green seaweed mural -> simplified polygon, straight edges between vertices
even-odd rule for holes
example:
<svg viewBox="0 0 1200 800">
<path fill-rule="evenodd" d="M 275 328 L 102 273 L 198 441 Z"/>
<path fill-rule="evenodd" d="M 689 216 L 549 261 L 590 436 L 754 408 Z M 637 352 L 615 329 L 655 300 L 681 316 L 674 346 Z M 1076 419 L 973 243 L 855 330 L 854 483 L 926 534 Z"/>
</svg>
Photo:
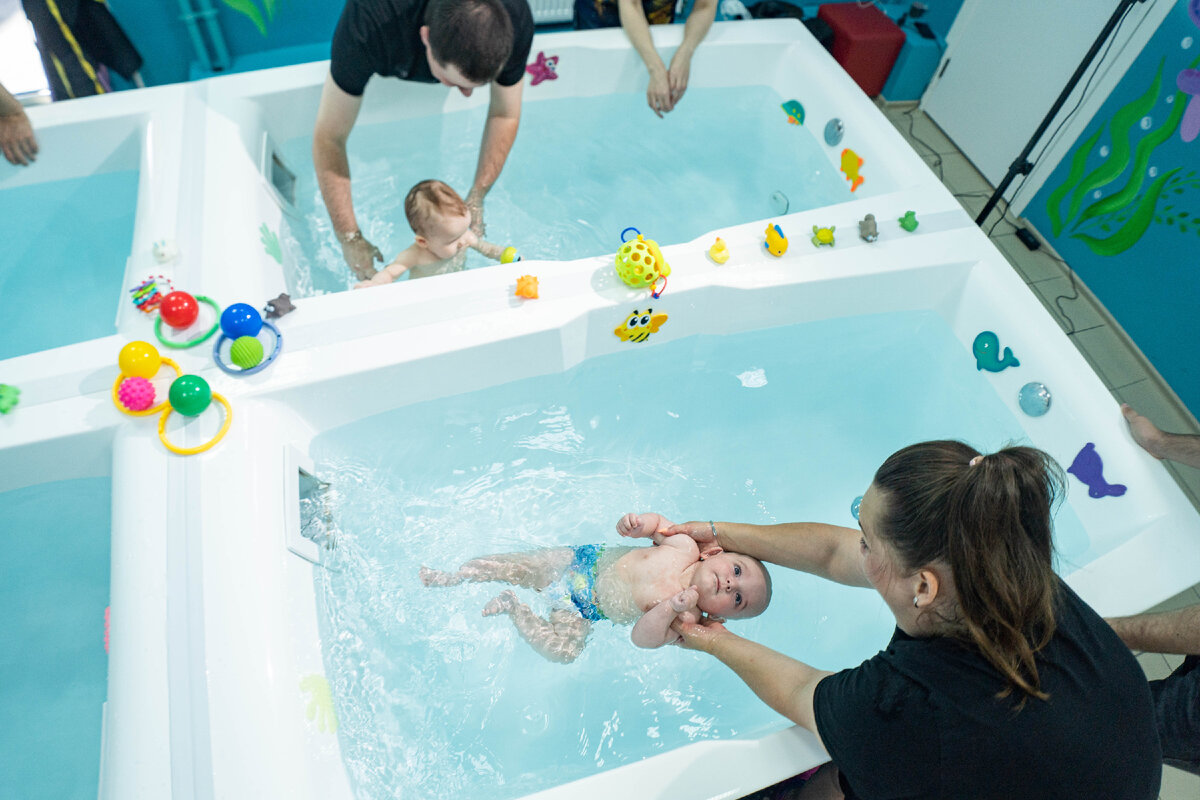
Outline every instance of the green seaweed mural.
<svg viewBox="0 0 1200 800">
<path fill-rule="evenodd" d="M 1153 81 L 1144 93 L 1115 112 L 1110 120 L 1079 145 L 1072 156 L 1067 177 L 1047 198 L 1047 211 L 1055 237 L 1066 234 L 1084 243 L 1097 255 L 1114 256 L 1124 252 L 1138 242 L 1152 223 L 1178 228 L 1183 233 L 1200 232 L 1200 214 L 1176 208 L 1178 196 L 1200 187 L 1195 170 L 1183 171 L 1183 167 L 1176 167 L 1156 176 L 1148 167 L 1155 150 L 1170 139 L 1179 126 L 1189 99 L 1186 93 L 1179 91 L 1174 95 L 1170 113 L 1159 127 L 1150 131 L 1133 144 L 1133 130 L 1153 109 L 1162 91 L 1164 58 L 1160 62 Z M 1103 161 L 1089 172 L 1086 163 L 1107 126 L 1113 142 Z M 1085 202 L 1127 173 L 1126 183 L 1120 188 L 1097 198 L 1088 206 Z M 1199 55 L 1188 68 L 1194 68 L 1200 61 Z M 1153 180 L 1143 188 L 1147 179 Z"/>
<path fill-rule="evenodd" d="M 264 222 L 260 227 L 260 241 L 264 247 L 264 251 L 275 260 L 282 265 L 283 261 L 281 245 L 278 237 Z"/>
<path fill-rule="evenodd" d="M 231 9 L 247 17 L 264 38 L 268 35 L 267 24 L 274 20 L 277 10 L 277 0 L 262 0 L 262 7 L 261 11 L 255 0 L 222 0 L 223 3 Z"/>
</svg>

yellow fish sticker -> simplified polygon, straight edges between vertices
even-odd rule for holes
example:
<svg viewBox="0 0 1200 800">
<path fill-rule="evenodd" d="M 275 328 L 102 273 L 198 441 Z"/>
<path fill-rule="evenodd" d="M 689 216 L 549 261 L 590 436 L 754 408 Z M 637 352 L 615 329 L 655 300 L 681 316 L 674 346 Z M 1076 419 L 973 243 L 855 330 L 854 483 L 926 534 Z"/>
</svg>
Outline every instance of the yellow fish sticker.
<svg viewBox="0 0 1200 800">
<path fill-rule="evenodd" d="M 651 334 L 656 333 L 669 317 L 666 313 L 653 313 L 653 308 L 647 308 L 644 312 L 636 309 L 626 320 L 613 331 L 618 338 L 625 342 L 645 342 Z"/>
<path fill-rule="evenodd" d="M 860 175 L 859 170 L 864 165 L 864 160 L 854 151 L 848 148 L 842 150 L 840 170 L 846 175 L 846 179 L 852 182 L 850 191 L 853 192 L 865 181 L 864 177 Z"/>
<path fill-rule="evenodd" d="M 765 231 L 766 240 L 763 245 L 769 253 L 777 257 L 783 256 L 788 247 L 788 240 L 777 223 L 773 225 L 768 225 Z"/>
</svg>

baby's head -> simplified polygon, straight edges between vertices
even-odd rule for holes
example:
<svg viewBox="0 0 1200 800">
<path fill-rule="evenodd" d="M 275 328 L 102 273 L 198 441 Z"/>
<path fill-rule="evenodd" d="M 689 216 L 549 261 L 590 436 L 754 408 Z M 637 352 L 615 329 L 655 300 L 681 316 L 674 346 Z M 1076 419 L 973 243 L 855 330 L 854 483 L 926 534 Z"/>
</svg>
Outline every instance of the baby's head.
<svg viewBox="0 0 1200 800">
<path fill-rule="evenodd" d="M 478 240 L 469 228 L 471 220 L 469 209 L 463 200 L 453 188 L 439 180 L 424 180 L 413 186 L 405 199 L 405 213 L 418 245 L 426 249 L 439 259 L 450 258 Z"/>
<path fill-rule="evenodd" d="M 699 592 L 698 608 L 709 615 L 729 619 L 737 619 L 754 617 L 762 613 L 769 604 L 772 592 L 771 579 L 765 567 L 759 560 L 743 554 L 726 552 L 717 547 L 705 551 L 691 579 L 691 583 Z"/>
</svg>

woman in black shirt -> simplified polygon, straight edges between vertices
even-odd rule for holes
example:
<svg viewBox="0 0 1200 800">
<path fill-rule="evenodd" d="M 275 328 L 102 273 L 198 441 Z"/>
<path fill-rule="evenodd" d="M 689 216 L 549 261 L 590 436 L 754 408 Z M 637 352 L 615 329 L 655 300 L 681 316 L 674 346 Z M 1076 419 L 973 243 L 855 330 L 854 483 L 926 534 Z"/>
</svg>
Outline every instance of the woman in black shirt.
<svg viewBox="0 0 1200 800">
<path fill-rule="evenodd" d="M 875 588 L 898 620 L 888 648 L 859 666 L 837 673 L 825 672 L 728 632 L 719 622 L 677 626 L 687 647 L 711 653 L 732 668 L 767 704 L 819 737 L 840 773 L 830 797 L 967 799 L 1102 798 L 1109 800 L 1154 800 L 1161 780 L 1161 758 L 1147 683 L 1135 660 L 1112 631 L 1052 570 L 1052 507 L 1063 486 L 1061 469 L 1047 454 L 1029 447 L 1013 447 L 985 456 L 960 442 L 938 441 L 905 447 L 884 461 L 861 502 L 859 530 L 804 522 L 771 526 L 702 522 L 685 523 L 670 530 L 740 552 L 847 584 Z"/>
</svg>

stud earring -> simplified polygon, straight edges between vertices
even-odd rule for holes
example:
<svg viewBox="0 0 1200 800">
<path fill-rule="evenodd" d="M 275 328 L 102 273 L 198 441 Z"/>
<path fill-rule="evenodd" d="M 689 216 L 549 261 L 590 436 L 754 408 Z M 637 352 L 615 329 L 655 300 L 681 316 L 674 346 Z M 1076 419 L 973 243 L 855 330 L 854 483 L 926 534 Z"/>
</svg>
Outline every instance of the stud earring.
<svg viewBox="0 0 1200 800">
<path fill-rule="evenodd" d="M 914 599 L 914 604 L 913 602 L 914 607 L 919 607 L 919 598 L 915 596 Z"/>
</svg>

